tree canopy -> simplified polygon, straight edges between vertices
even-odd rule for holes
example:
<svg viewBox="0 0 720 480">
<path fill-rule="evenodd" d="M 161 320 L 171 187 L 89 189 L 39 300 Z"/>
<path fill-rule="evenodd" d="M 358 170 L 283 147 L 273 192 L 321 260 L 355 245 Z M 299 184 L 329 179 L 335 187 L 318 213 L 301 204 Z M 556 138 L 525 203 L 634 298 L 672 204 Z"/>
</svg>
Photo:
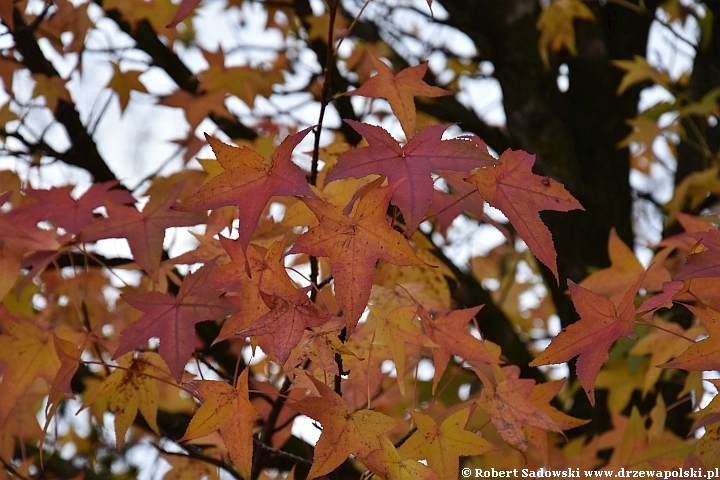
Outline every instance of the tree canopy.
<svg viewBox="0 0 720 480">
<path fill-rule="evenodd" d="M 713 469 L 720 466 L 718 413 L 720 292 L 720 3 L 716 0 L 469 0 L 458 2 L 399 0 L 181 0 L 17 0 L 0 4 L 0 461 L 7 478 L 116 479 L 311 478 L 454 479 L 502 471 L 560 471 Z"/>
</svg>

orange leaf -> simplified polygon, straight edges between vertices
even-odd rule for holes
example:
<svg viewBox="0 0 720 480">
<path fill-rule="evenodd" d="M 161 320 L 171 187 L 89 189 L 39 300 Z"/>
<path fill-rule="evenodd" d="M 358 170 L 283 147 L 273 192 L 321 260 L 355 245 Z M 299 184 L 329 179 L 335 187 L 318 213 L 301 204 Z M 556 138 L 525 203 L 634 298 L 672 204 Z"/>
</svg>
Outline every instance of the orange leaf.
<svg viewBox="0 0 720 480">
<path fill-rule="evenodd" d="M 490 417 L 493 425 L 498 433 L 508 444 L 522 452 L 527 451 L 528 441 L 523 431 L 523 425 L 530 425 L 548 431 L 562 432 L 549 415 L 529 400 L 535 386 L 535 381 L 531 379 L 507 378 L 502 381 L 495 387 L 485 376 L 479 375 L 484 385 L 478 403 Z"/>
<path fill-rule="evenodd" d="M 618 308 L 609 300 L 603 296 L 586 289 L 568 279 L 568 284 L 574 305 L 581 319 L 562 330 L 545 350 L 530 365 L 535 366 L 565 362 L 578 355 L 576 367 L 577 375 L 592 405 L 595 405 L 594 390 L 594 383 L 602 364 L 609 359 L 608 350 L 613 342 L 622 336 L 633 336 L 635 313 L 633 301 L 644 278 L 643 275 L 627 292 Z"/>
<path fill-rule="evenodd" d="M 223 382 L 203 380 L 191 382 L 187 384 L 190 388 L 195 389 L 202 399 L 203 403 L 198 409 L 189 424 L 186 433 L 178 442 L 197 438 L 208 435 L 219 429 L 226 447 L 232 460 L 242 476 L 247 479 L 251 478 L 253 447 L 253 427 L 258 414 L 249 400 L 248 385 L 248 376 L 249 368 L 245 368 L 238 378 L 236 388 Z"/>
<path fill-rule="evenodd" d="M 387 100 L 400 123 L 407 138 L 412 138 L 415 132 L 417 117 L 414 100 L 414 96 L 435 97 L 450 95 L 453 93 L 439 87 L 427 85 L 423 80 L 429 66 L 427 61 L 419 65 L 406 68 L 394 75 L 388 66 L 374 55 L 368 51 L 369 57 L 377 73 L 357 89 L 344 94 L 347 95 L 356 95 L 373 98 L 383 98 Z"/>
<path fill-rule="evenodd" d="M 421 315 L 423 328 L 430 339 L 440 347 L 433 350 L 435 371 L 433 382 L 433 393 L 437 386 L 452 356 L 457 355 L 465 361 L 475 361 L 494 364 L 501 363 L 491 352 L 482 341 L 472 336 L 467 330 L 468 323 L 472 320 L 483 306 L 479 306 L 471 308 L 452 311 L 435 319 L 431 318 L 428 312 L 423 309 Z"/>
<path fill-rule="evenodd" d="M 398 421 L 379 412 L 368 410 L 360 410 L 353 412 L 342 398 L 323 383 L 313 377 L 308 376 L 320 394 L 320 397 L 308 397 L 288 405 L 298 412 L 320 422 L 323 428 L 322 433 L 315 447 L 313 463 L 307 478 L 312 479 L 331 472 L 344 462 L 350 454 L 360 458 L 368 456 L 372 452 L 381 448 L 379 437 L 397 426 Z"/>
<path fill-rule="evenodd" d="M 0 364 L 6 364 L 0 383 L 0 425 L 4 424 L 14 406 L 28 390 L 36 378 L 42 378 L 49 383 L 53 381 L 61 365 L 55 350 L 52 334 L 39 328 L 32 323 L 9 315 L 5 306 L 0 304 L 0 324 L 4 333 L 0 337 Z"/>
<path fill-rule="evenodd" d="M 207 135 L 206 137 L 224 170 L 199 189 L 192 197 L 175 208 L 184 211 L 195 211 L 213 209 L 231 205 L 239 206 L 240 212 L 239 240 L 246 251 L 259 219 L 268 201 L 275 195 L 302 195 L 313 198 L 317 198 L 310 188 L 301 169 L 291 161 L 292 151 L 312 129 L 308 128 L 286 138 L 274 152 L 270 165 L 266 164 L 263 157 L 248 147 L 233 147 Z"/>
<path fill-rule="evenodd" d="M 375 335 L 373 343 L 379 345 L 385 345 L 389 347 L 396 367 L 398 384 L 401 395 L 405 396 L 405 362 L 406 356 L 405 343 L 425 347 L 437 347 L 438 345 L 432 341 L 422 332 L 416 319 L 418 314 L 418 305 L 399 307 L 386 314 L 379 308 L 372 306 L 368 307 L 376 319 Z"/>
<path fill-rule="evenodd" d="M 363 189 L 349 216 L 344 215 L 341 209 L 329 203 L 309 198 L 302 199 L 313 212 L 319 221 L 319 225 L 300 236 L 289 253 L 306 253 L 311 255 L 329 257 L 334 278 L 336 298 L 343 311 L 343 317 L 349 329 L 348 334 L 353 331 L 368 302 L 373 281 L 376 262 L 381 258 L 398 265 L 411 265 L 424 263 L 414 252 L 406 239 L 388 225 L 386 218 L 387 207 L 397 185 L 380 188 L 374 182 Z"/>
<path fill-rule="evenodd" d="M 532 173 L 532 167 L 535 162 L 535 156 L 522 151 L 506 150 L 500 157 L 501 165 L 482 168 L 465 180 L 475 184 L 481 196 L 492 206 L 502 211 L 535 256 L 552 271 L 557 279 L 556 253 L 550 232 L 537 213 L 542 210 L 569 211 L 583 208 L 577 200 L 558 182 L 548 177 L 543 177 Z"/>
</svg>

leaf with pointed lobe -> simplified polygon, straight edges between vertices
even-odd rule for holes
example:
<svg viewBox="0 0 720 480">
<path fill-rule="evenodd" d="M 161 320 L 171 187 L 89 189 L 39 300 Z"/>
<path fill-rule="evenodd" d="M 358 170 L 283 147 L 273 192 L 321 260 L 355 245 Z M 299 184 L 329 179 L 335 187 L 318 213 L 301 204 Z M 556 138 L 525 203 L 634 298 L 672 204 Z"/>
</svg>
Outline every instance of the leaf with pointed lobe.
<svg viewBox="0 0 720 480">
<path fill-rule="evenodd" d="M 490 417 L 491 421 L 497 432 L 508 444 L 522 452 L 527 451 L 528 441 L 523 430 L 523 425 L 530 425 L 548 431 L 562 432 L 550 416 L 529 400 L 530 395 L 535 387 L 535 381 L 531 379 L 511 378 L 505 378 L 495 386 L 482 375 L 480 377 L 483 382 L 483 387 L 478 403 Z"/>
<path fill-rule="evenodd" d="M 551 210 L 565 212 L 583 208 L 580 204 L 562 185 L 553 179 L 532 173 L 532 167 L 535 162 L 535 156 L 522 151 L 507 150 L 499 157 L 500 165 L 481 168 L 465 180 L 475 185 L 483 199 L 503 212 L 533 254 L 552 271 L 558 280 L 556 261 L 556 254 L 550 231 L 543 222 L 538 212 L 542 210 Z"/>
<path fill-rule="evenodd" d="M 438 473 L 439 477 L 443 479 L 452 479 L 459 478 L 459 456 L 481 455 L 497 448 L 480 436 L 464 429 L 470 416 L 470 406 L 461 410 L 451 414 L 438 425 L 432 417 L 416 411 L 409 411 L 417 429 L 397 450 L 401 458 L 409 459 L 426 460 L 428 466 Z"/>
<path fill-rule="evenodd" d="M 173 28 L 175 27 L 189 16 L 195 8 L 200 2 L 200 0 L 182 0 L 175 14 L 170 23 L 166 25 L 166 28 Z"/>
<path fill-rule="evenodd" d="M 203 120 L 214 113 L 222 117 L 234 118 L 225 105 L 224 101 L 227 96 L 225 92 L 213 92 L 191 93 L 184 90 L 177 90 L 171 94 L 162 98 L 158 104 L 169 107 L 182 109 L 189 126 L 189 132 L 194 132 Z"/>
<path fill-rule="evenodd" d="M 320 223 L 300 236 L 288 253 L 304 253 L 320 257 L 329 257 L 335 284 L 336 299 L 343 311 L 343 317 L 348 327 L 348 335 L 352 333 L 367 304 L 373 282 L 376 262 L 381 258 L 398 265 L 411 265 L 424 263 L 414 252 L 407 240 L 390 226 L 386 219 L 387 207 L 397 185 L 378 188 L 375 182 L 364 189 L 349 215 L 345 215 L 340 208 L 325 202 L 306 197 L 303 200 L 316 216 Z"/>
<path fill-rule="evenodd" d="M 39 204 L 30 208 L 39 210 L 38 214 L 43 216 L 43 219 L 52 221 L 69 233 L 76 233 L 89 225 L 94 218 L 93 211 L 107 202 L 120 205 L 137 203 L 135 199 L 127 190 L 114 188 L 120 183 L 116 180 L 106 182 L 95 183 L 81 196 L 76 200 L 64 189 L 55 187 L 45 190 L 26 189 L 26 194 L 38 200 Z"/>
<path fill-rule="evenodd" d="M 419 65 L 406 68 L 394 75 L 388 66 L 368 51 L 368 55 L 377 74 L 371 77 L 361 85 L 358 89 L 345 93 L 346 96 L 355 95 L 373 98 L 383 98 L 387 100 L 400 123 L 407 138 L 412 138 L 415 133 L 417 115 L 414 100 L 414 96 L 433 97 L 452 95 L 452 93 L 439 87 L 428 85 L 423 79 L 427 71 L 428 65 L 427 61 Z"/>
<path fill-rule="evenodd" d="M 245 368 L 238 377 L 236 387 L 221 381 L 200 380 L 187 383 L 188 387 L 195 390 L 202 400 L 202 404 L 195 413 L 183 437 L 178 442 L 194 439 L 208 435 L 219 429 L 222 437 L 231 459 L 243 477 L 247 479 L 251 478 L 253 450 L 253 427 L 258 414 L 249 399 L 249 388 L 248 384 L 249 368 Z"/>
<path fill-rule="evenodd" d="M 308 128 L 286 138 L 276 149 L 269 164 L 256 152 L 247 147 L 238 148 L 224 143 L 212 137 L 206 136 L 224 171 L 202 186 L 198 192 L 175 209 L 183 211 L 203 211 L 231 205 L 239 206 L 240 214 L 239 240 L 246 251 L 261 215 L 271 197 L 277 195 L 293 196 L 298 195 L 313 198 L 318 198 L 310 188 L 302 170 L 291 161 L 292 151 L 312 129 Z"/>
<path fill-rule="evenodd" d="M 159 392 L 156 378 L 167 379 L 169 374 L 168 368 L 161 356 L 154 352 L 142 352 L 136 358 L 133 352 L 129 352 L 118 358 L 118 367 L 103 381 L 102 385 L 85 398 L 82 408 L 89 406 L 100 398 L 106 398 L 107 404 L 114 417 L 117 448 L 121 451 L 127 430 L 134 421 L 138 412 L 142 413 L 144 419 L 154 432 L 158 433 L 157 416 Z"/>
<path fill-rule="evenodd" d="M 497 356 L 490 351 L 483 341 L 476 338 L 467 331 L 467 327 L 483 306 L 451 311 L 433 320 L 426 310 L 421 309 L 422 326 L 427 335 L 439 347 L 432 350 L 435 369 L 432 388 L 434 392 L 449 362 L 453 355 L 459 356 L 465 361 L 473 361 L 496 364 L 502 363 Z"/>
<path fill-rule="evenodd" d="M 636 283 L 628 290 L 617 309 L 612 302 L 603 296 L 586 289 L 568 279 L 568 284 L 574 306 L 581 319 L 563 329 L 543 352 L 530 363 L 531 366 L 562 363 L 577 356 L 576 371 L 579 380 L 593 406 L 595 406 L 594 383 L 602 365 L 609 359 L 608 348 L 619 338 L 623 336 L 633 337 L 635 314 L 634 299 L 645 277 L 640 277 Z"/>
<path fill-rule="evenodd" d="M 403 214 L 406 226 L 406 236 L 412 236 L 430 207 L 434 190 L 431 172 L 442 169 L 446 170 L 469 171 L 479 167 L 494 165 L 498 162 L 473 139 L 461 138 L 442 140 L 442 135 L 448 126 L 436 125 L 427 126 L 417 132 L 407 144 L 402 147 L 384 128 L 350 120 L 344 120 L 369 142 L 367 147 L 350 150 L 339 157 L 337 164 L 326 177 L 327 182 L 349 177 L 359 178 L 373 174 L 386 175 L 390 184 L 398 184 L 392 198 L 392 203 L 398 206 Z"/>
<path fill-rule="evenodd" d="M 106 202 L 105 206 L 109 217 L 96 220 L 82 230 L 77 240 L 84 242 L 91 242 L 102 239 L 113 238 L 125 238 L 129 245 L 136 263 L 152 277 L 154 281 L 159 281 L 159 268 L 161 260 L 166 229 L 171 227 L 190 226 L 196 225 L 204 222 L 206 218 L 205 212 L 179 212 L 172 209 L 181 193 L 184 185 L 182 181 L 164 191 L 153 194 L 141 212 L 134 206 L 120 205 Z"/>
<path fill-rule="evenodd" d="M 676 280 L 685 280 L 697 278 L 716 277 L 720 277 L 720 231 L 714 229 L 705 231 L 684 234 L 686 237 L 694 239 L 697 243 L 688 256 L 682 268 L 674 278 Z"/>
<path fill-rule="evenodd" d="M 260 292 L 270 311 L 256 320 L 251 325 L 236 333 L 242 336 L 255 336 L 272 335 L 273 349 L 279 360 L 281 365 L 285 364 L 292 350 L 299 342 L 306 328 L 321 326 L 333 317 L 323 311 L 304 294 L 300 294 L 289 297 L 273 296 Z"/>
<path fill-rule="evenodd" d="M 195 324 L 203 321 L 219 319 L 234 312 L 235 308 L 220 292 L 209 290 L 203 291 L 201 287 L 207 279 L 216 262 L 212 261 L 205 265 L 197 271 L 186 276 L 176 297 L 156 292 L 137 294 L 126 294 L 121 297 L 134 308 L 143 312 L 142 317 L 124 329 L 120 343 L 114 354 L 115 358 L 139 347 L 144 346 L 150 337 L 158 337 L 160 341 L 159 352 L 169 367 L 173 377 L 179 381 L 189 358 L 194 350 L 195 340 Z"/>
<path fill-rule="evenodd" d="M 698 318 L 707 331 L 708 337 L 697 342 L 687 345 L 687 341 L 685 341 L 687 348 L 678 356 L 672 361 L 659 365 L 660 368 L 674 368 L 688 370 L 707 371 L 720 370 L 720 344 L 717 340 L 720 336 L 720 312 L 709 308 L 701 308 L 690 305 L 684 305 L 688 310 Z"/>
<path fill-rule="evenodd" d="M 2 333 L 0 337 L 0 368 L 4 363 L 4 368 L 0 382 L 0 425 L 5 424 L 13 408 L 28 390 L 37 378 L 41 378 L 50 384 L 54 381 L 61 364 L 55 349 L 54 336 L 49 330 L 42 329 L 31 322 L 9 314 L 4 305 L 0 305 L 0 325 Z"/>
<path fill-rule="evenodd" d="M 124 113 L 129 103 L 131 91 L 145 93 L 149 93 L 139 78 L 145 72 L 138 70 L 130 70 L 123 72 L 118 64 L 113 64 L 114 74 L 107 87 L 113 92 L 117 94 L 120 105 L 121 114 Z"/>
<path fill-rule="evenodd" d="M 329 387 L 312 376 L 308 377 L 320 395 L 319 397 L 307 397 L 299 401 L 288 404 L 290 408 L 319 422 L 323 429 L 314 451 L 313 464 L 308 475 L 308 479 L 316 478 L 331 472 L 343 463 L 351 454 L 361 458 L 366 457 L 372 452 L 381 448 L 379 437 L 397 427 L 398 421 L 379 412 L 368 410 L 352 411 L 345 401 Z"/>
<path fill-rule="evenodd" d="M 381 449 L 371 453 L 364 463 L 379 476 L 386 480 L 441 480 L 440 475 L 432 469 L 418 460 L 412 459 L 403 459 L 391 441 L 384 437 L 380 437 Z"/>
<path fill-rule="evenodd" d="M 369 310 L 373 314 L 375 322 L 375 333 L 373 344 L 378 345 L 384 345 L 389 347 L 397 373 L 397 381 L 401 395 L 405 397 L 405 368 L 406 352 L 405 347 L 406 343 L 422 347 L 434 348 L 438 346 L 423 333 L 417 320 L 418 312 L 418 305 L 399 307 L 387 313 L 383 312 L 379 307 L 369 306 Z"/>
</svg>

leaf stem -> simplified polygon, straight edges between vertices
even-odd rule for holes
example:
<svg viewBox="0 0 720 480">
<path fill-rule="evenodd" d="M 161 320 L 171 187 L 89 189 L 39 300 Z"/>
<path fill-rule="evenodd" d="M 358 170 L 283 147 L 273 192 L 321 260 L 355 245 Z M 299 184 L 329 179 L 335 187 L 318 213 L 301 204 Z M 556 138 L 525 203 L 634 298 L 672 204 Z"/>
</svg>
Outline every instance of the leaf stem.
<svg viewBox="0 0 720 480">
<path fill-rule="evenodd" d="M 649 327 L 653 327 L 657 329 L 686 340 L 692 343 L 697 343 L 696 340 L 690 338 L 686 336 L 659 325 L 636 320 L 635 324 L 647 326 Z"/>
<path fill-rule="evenodd" d="M 422 219 L 420 223 L 424 222 L 446 211 L 465 199 L 472 195 L 472 194 L 477 193 L 477 189 L 473 189 L 466 194 L 458 198 L 452 203 L 448 205 L 440 210 L 429 215 Z"/>
</svg>

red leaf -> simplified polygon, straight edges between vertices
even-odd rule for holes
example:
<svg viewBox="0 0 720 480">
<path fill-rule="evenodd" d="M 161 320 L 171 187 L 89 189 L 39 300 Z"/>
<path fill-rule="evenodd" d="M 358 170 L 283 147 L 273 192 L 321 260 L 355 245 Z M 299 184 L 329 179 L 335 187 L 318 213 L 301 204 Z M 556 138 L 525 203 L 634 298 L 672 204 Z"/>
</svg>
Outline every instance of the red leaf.
<svg viewBox="0 0 720 480">
<path fill-rule="evenodd" d="M 235 308 L 217 291 L 198 291 L 205 282 L 215 263 L 213 260 L 194 273 L 187 275 L 184 279 L 176 298 L 157 292 L 129 295 L 123 295 L 123 299 L 133 307 L 144 312 L 141 318 L 123 330 L 120 344 L 114 354 L 113 359 L 131 350 L 145 345 L 149 338 L 157 336 L 160 340 L 159 353 L 166 362 L 176 380 L 180 381 L 186 363 L 194 350 L 195 338 L 195 324 L 203 321 L 218 319 L 234 312 Z"/>
<path fill-rule="evenodd" d="M 319 326 L 329 321 L 332 317 L 324 312 L 305 295 L 301 294 L 290 297 L 274 297 L 260 292 L 261 295 L 271 310 L 258 319 L 251 325 L 237 333 L 240 335 L 249 336 L 272 335 L 274 351 L 280 361 L 280 365 L 284 365 L 292 350 L 299 342 L 306 328 Z"/>
<path fill-rule="evenodd" d="M 580 317 L 579 321 L 565 328 L 555 337 L 551 343 L 530 365 L 534 366 L 563 363 L 578 355 L 576 367 L 577 375 L 592 405 L 595 405 L 594 390 L 594 383 L 603 363 L 609 359 L 608 350 L 612 343 L 622 336 L 633 336 L 635 313 L 633 301 L 644 279 L 642 275 L 637 282 L 628 290 L 618 308 L 609 300 L 603 296 L 586 289 L 568 279 L 568 284 L 574 305 Z"/>
<path fill-rule="evenodd" d="M 465 181 L 475 184 L 481 196 L 492 206 L 502 211 L 535 256 L 552 271 L 557 279 L 556 253 L 550 232 L 537 213 L 542 210 L 568 211 L 583 208 L 577 200 L 558 182 L 548 177 L 543 177 L 532 173 L 532 167 L 535 162 L 535 156 L 522 151 L 506 150 L 500 157 L 501 165 L 480 169 Z"/>
<path fill-rule="evenodd" d="M 337 164 L 327 176 L 326 182 L 349 177 L 359 178 L 373 174 L 386 175 L 390 184 L 401 182 L 393 193 L 392 202 L 402 210 L 406 225 L 406 236 L 412 236 L 421 222 L 431 203 L 433 194 L 433 180 L 430 172 L 440 169 L 462 171 L 469 171 L 478 167 L 493 165 L 497 163 L 493 157 L 473 140 L 458 138 L 442 141 L 442 135 L 448 126 L 440 125 L 433 125 L 422 128 L 404 147 L 395 141 L 386 130 L 380 127 L 349 120 L 344 120 L 369 141 L 369 147 L 350 150 L 339 157 Z"/>
<path fill-rule="evenodd" d="M 293 150 L 312 129 L 308 128 L 286 138 L 275 151 L 268 166 L 262 156 L 248 147 L 233 147 L 207 135 L 206 137 L 224 171 L 213 178 L 188 200 L 174 208 L 184 211 L 196 211 L 212 209 L 233 205 L 238 206 L 240 214 L 239 240 L 246 251 L 259 219 L 268 201 L 274 195 L 301 195 L 313 198 L 317 198 L 310 188 L 302 170 L 291 161 L 291 155 Z"/>
</svg>

